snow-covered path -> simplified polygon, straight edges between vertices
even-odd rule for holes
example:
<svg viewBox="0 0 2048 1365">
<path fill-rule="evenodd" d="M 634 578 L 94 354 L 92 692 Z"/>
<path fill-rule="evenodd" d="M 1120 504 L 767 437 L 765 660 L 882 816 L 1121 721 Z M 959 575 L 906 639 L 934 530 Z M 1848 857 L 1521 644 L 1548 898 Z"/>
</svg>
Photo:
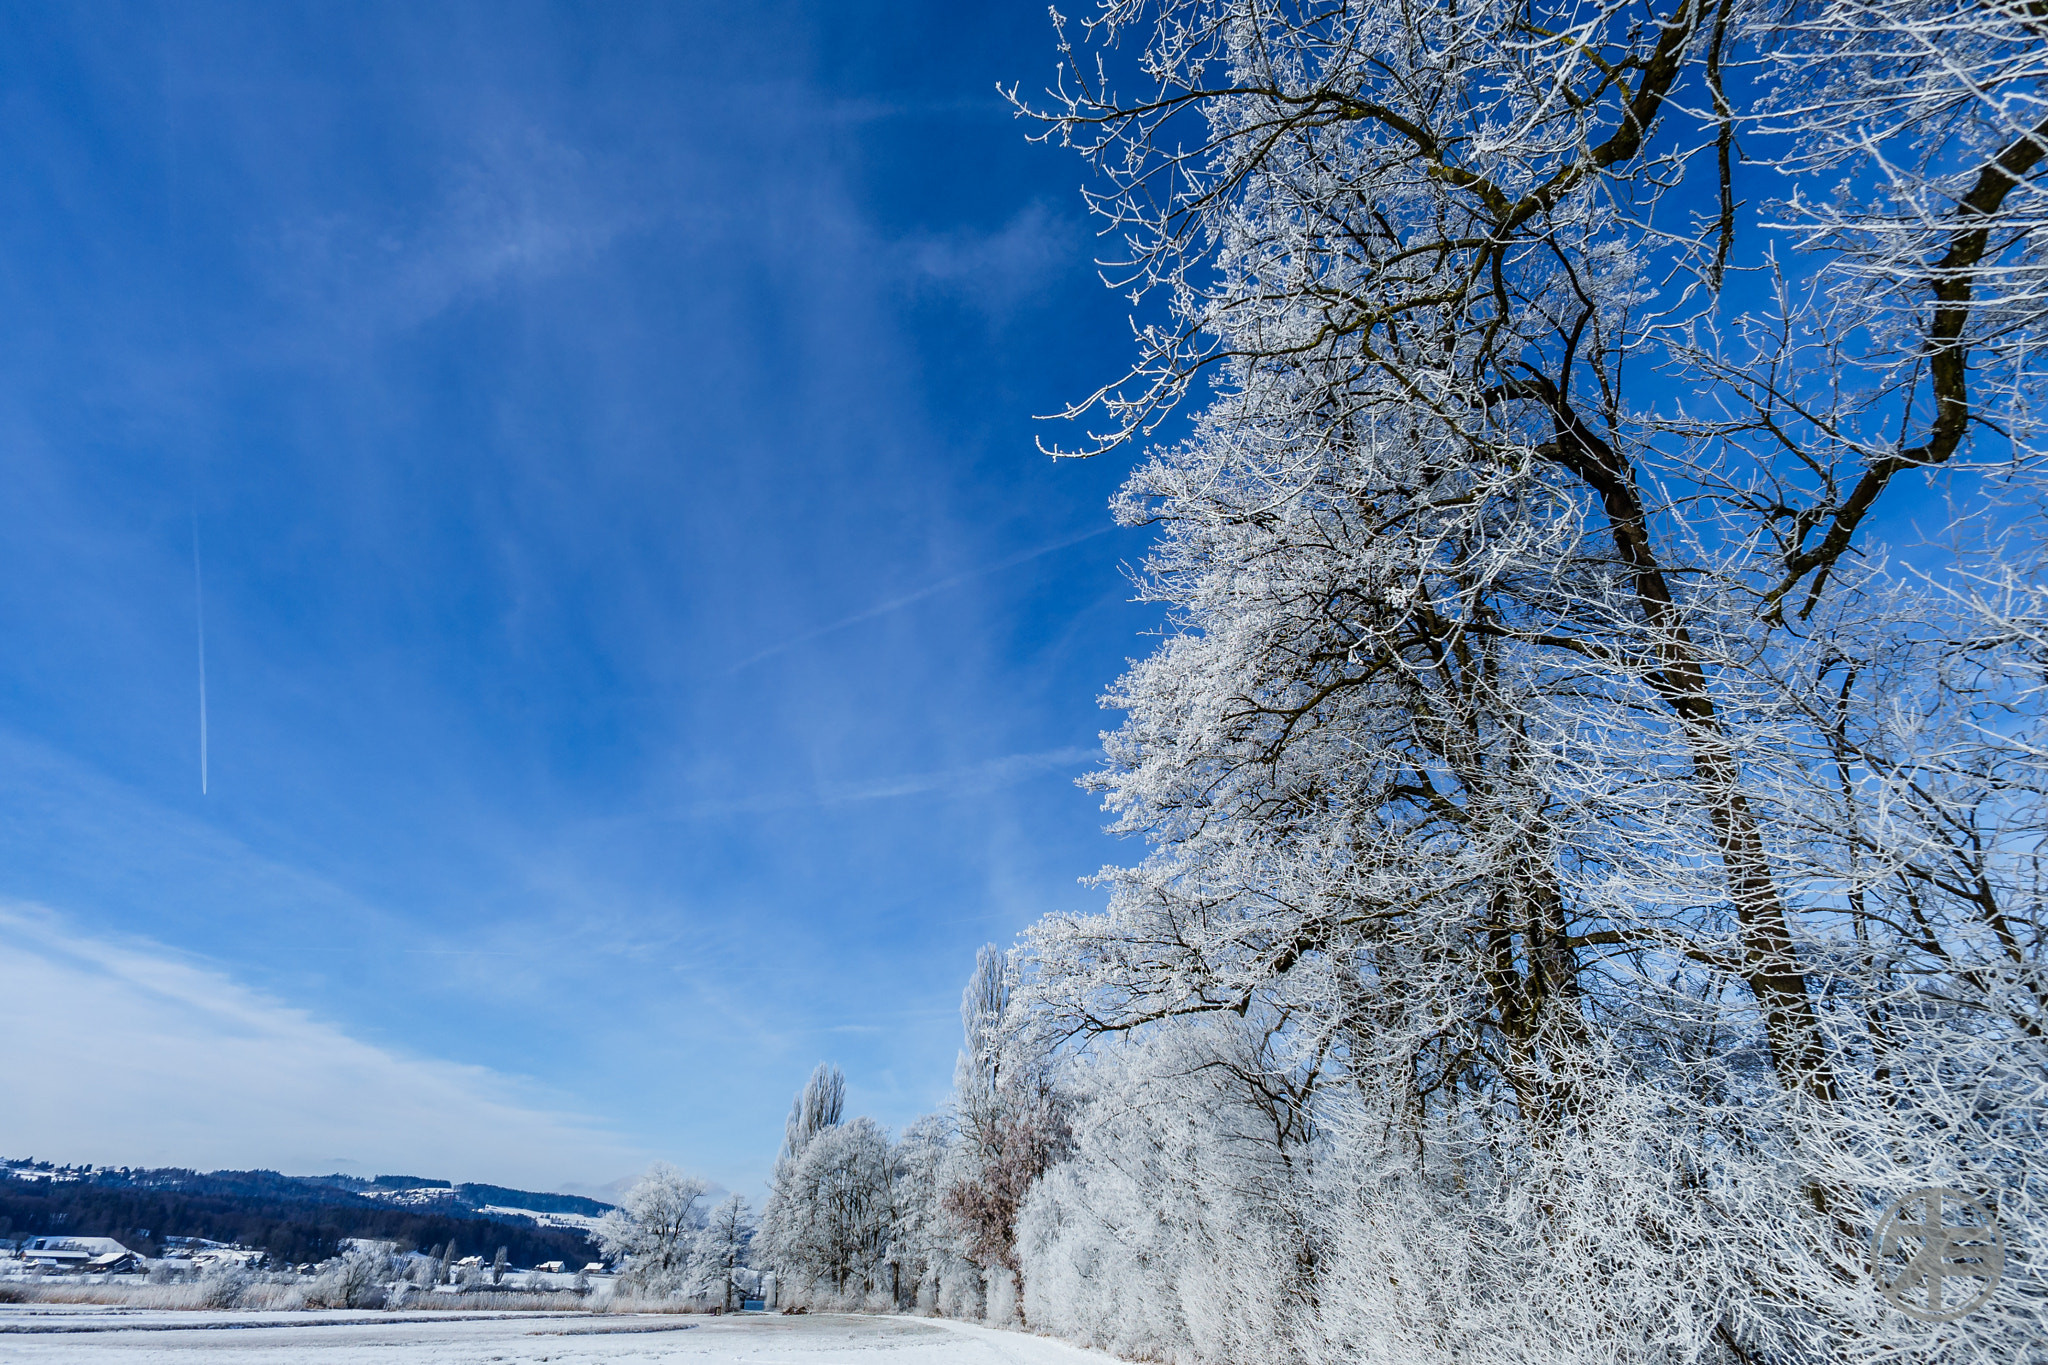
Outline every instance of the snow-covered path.
<svg viewBox="0 0 2048 1365">
<path fill-rule="evenodd" d="M 701 1318 L 572 1315 L 470 1316 L 449 1314 L 394 1319 L 388 1314 L 250 1315 L 227 1313 L 119 1313 L 78 1309 L 56 1314 L 25 1308 L 0 1308 L 0 1365 L 198 1365 L 218 1359 L 237 1365 L 627 1365 L 660 1362 L 748 1365 L 1108 1365 L 1111 1357 L 1034 1336 L 936 1320 L 826 1315 Z"/>
</svg>

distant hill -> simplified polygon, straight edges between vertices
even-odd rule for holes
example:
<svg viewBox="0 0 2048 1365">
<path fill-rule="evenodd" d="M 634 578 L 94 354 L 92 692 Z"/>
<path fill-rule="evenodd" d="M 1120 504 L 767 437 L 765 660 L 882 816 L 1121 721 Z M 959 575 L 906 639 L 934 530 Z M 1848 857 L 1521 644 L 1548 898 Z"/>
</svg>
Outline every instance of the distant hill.
<svg viewBox="0 0 2048 1365">
<path fill-rule="evenodd" d="M 453 1240 L 462 1253 L 491 1256 L 501 1244 L 516 1267 L 552 1260 L 580 1263 L 597 1257 L 587 1234 L 588 1224 L 613 1206 L 583 1197 L 405 1176 L 288 1176 L 272 1171 L 198 1171 L 176 1168 L 141 1169 L 54 1165 L 46 1162 L 0 1160 L 0 1238 L 52 1235 L 111 1236 L 152 1255 L 165 1237 L 194 1237 L 261 1248 L 280 1261 L 318 1261 L 334 1255 L 345 1238 L 374 1238 L 425 1251 Z"/>
</svg>

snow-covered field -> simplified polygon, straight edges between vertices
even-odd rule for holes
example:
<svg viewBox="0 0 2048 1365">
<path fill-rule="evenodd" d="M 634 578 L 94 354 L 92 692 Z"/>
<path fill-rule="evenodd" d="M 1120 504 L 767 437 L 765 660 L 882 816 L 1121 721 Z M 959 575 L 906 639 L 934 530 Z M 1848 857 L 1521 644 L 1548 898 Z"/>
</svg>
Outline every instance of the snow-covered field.
<svg viewBox="0 0 2048 1365">
<path fill-rule="evenodd" d="M 194 1365 L 218 1359 L 245 1365 L 495 1365 L 661 1362 L 742 1362 L 746 1365 L 1107 1365 L 1113 1358 L 1042 1338 L 937 1320 L 839 1315 L 698 1317 L 570 1314 L 470 1315 L 446 1312 L 415 1316 L 369 1312 L 274 1314 L 140 1311 L 44 1305 L 0 1306 L 0 1365 Z"/>
</svg>

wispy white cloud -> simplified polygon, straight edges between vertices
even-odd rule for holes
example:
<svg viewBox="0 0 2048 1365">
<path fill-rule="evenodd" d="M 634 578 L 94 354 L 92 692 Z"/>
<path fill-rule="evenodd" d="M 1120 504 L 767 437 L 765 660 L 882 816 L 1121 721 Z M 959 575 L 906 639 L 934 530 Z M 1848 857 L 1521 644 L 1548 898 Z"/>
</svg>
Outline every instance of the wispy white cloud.
<svg viewBox="0 0 2048 1365">
<path fill-rule="evenodd" d="M 362 334 L 419 326 L 464 299 L 486 294 L 510 281 L 538 279 L 592 257 L 644 219 L 589 166 L 584 155 L 536 131 L 484 139 L 444 167 L 437 194 L 403 215 L 333 212 L 286 220 L 255 244 L 280 295 L 299 302 L 327 328 Z"/>
<path fill-rule="evenodd" d="M 735 674 L 765 660 L 817 639 L 894 612 L 979 578 L 1003 571 L 1119 529 L 1114 526 L 1106 526 L 1022 551 L 996 562 L 952 575 L 907 593 L 889 599 L 837 620 L 800 633 L 748 656 L 732 666 L 730 672 Z"/>
<path fill-rule="evenodd" d="M 694 802 L 669 817 L 688 819 L 745 814 L 765 814 L 785 810 L 841 806 L 939 793 L 962 797 L 988 792 L 1064 768 L 1072 769 L 1095 758 L 1099 751 L 1092 747 L 1072 746 L 1052 750 L 1006 755 L 952 768 L 883 777 L 821 784 L 808 792 L 780 792 Z"/>
<path fill-rule="evenodd" d="M 991 790 L 1065 767 L 1075 766 L 1096 757 L 1097 750 L 1091 747 L 1072 746 L 1048 751 L 1008 755 L 945 770 L 827 786 L 820 794 L 821 804 L 831 805 L 897 798 L 939 791 L 962 795 Z"/>
<path fill-rule="evenodd" d="M 85 937 L 45 907 L 0 903 L 0 998 L 8 1002 L 0 1049 L 0 1149 L 12 1154 L 107 1163 L 426 1174 L 543 1188 L 639 1166 L 647 1155 L 529 1084 L 485 1068 L 401 1053 L 366 1043 L 294 1006 L 250 989 L 215 968 L 146 941 Z"/>
<path fill-rule="evenodd" d="M 913 238 L 903 244 L 912 280 L 922 288 L 954 294 L 998 318 L 1047 289 L 1075 260 L 1076 231 L 1067 221 L 1036 202 L 1023 209 L 998 231 L 983 232 L 964 229 Z"/>
</svg>

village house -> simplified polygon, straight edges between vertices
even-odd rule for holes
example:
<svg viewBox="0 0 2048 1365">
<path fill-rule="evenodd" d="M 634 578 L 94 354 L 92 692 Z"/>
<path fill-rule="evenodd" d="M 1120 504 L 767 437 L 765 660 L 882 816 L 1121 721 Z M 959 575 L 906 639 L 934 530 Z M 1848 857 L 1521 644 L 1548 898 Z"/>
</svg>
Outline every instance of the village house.
<svg viewBox="0 0 2048 1365">
<path fill-rule="evenodd" d="M 22 1259 L 48 1268 L 75 1272 L 118 1273 L 141 1268 L 142 1258 L 114 1239 L 101 1237 L 37 1237 L 28 1239 L 21 1248 Z"/>
</svg>

